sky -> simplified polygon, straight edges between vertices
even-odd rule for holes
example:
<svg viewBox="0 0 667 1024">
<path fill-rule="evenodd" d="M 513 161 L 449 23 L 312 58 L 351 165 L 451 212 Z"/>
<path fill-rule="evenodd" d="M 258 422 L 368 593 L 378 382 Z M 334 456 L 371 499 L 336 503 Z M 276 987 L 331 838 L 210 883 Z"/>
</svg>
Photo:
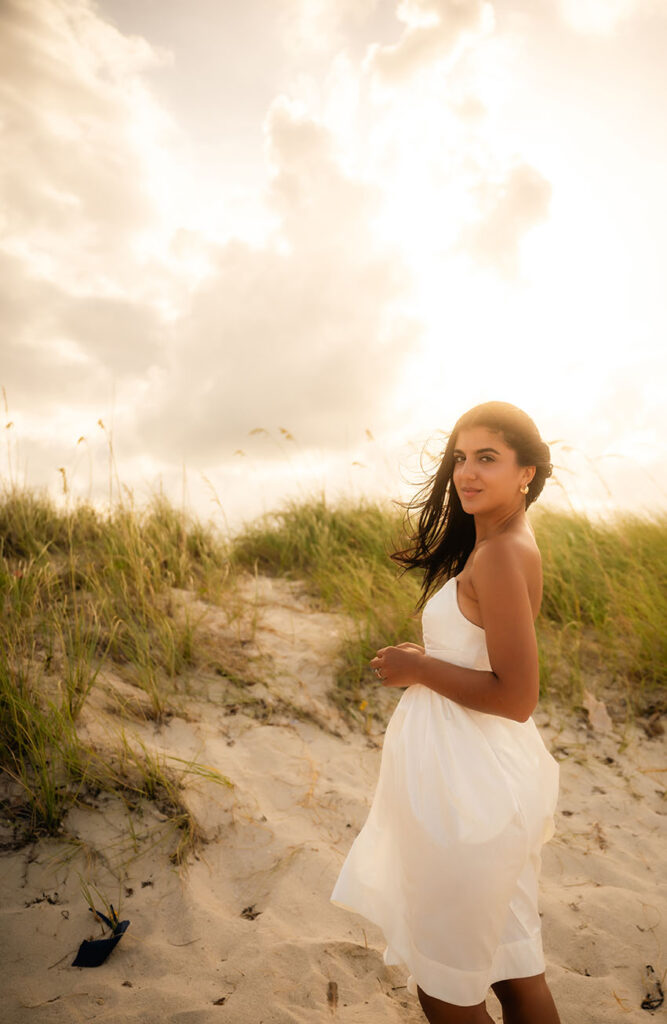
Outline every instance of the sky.
<svg viewBox="0 0 667 1024">
<path fill-rule="evenodd" d="M 667 220 L 667 2 L 661 0 L 175 0 L 1 0 L 0 9 L 0 379 L 4 400 L 3 480 L 99 501 L 131 492 L 140 503 L 159 488 L 199 513 L 234 524 L 297 495 L 407 496 L 419 479 L 420 451 L 437 453 L 458 416 L 476 402 L 504 399 L 525 408 L 551 446 L 556 471 L 543 499 L 599 515 L 618 508 L 652 513 L 666 506 Z"/>
</svg>

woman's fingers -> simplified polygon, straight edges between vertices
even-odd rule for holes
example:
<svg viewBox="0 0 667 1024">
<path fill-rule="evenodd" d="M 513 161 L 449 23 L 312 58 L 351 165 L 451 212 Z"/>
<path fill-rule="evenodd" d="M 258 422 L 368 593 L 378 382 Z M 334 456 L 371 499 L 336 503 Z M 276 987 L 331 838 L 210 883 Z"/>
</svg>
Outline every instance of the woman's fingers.
<svg viewBox="0 0 667 1024">
<path fill-rule="evenodd" d="M 379 666 L 381 663 L 382 658 L 384 654 L 390 648 L 382 648 L 377 651 L 376 655 L 370 662 L 371 667 L 375 668 Z"/>
</svg>

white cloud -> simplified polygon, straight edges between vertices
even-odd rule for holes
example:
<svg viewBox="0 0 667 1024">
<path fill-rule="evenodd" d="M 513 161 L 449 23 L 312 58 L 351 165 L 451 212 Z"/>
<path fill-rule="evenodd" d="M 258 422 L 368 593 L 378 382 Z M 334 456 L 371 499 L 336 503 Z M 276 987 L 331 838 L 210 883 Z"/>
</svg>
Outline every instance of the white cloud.
<svg viewBox="0 0 667 1024">
<path fill-rule="evenodd" d="M 560 0 L 561 12 L 566 22 L 576 31 L 582 34 L 599 35 L 611 35 L 625 22 L 634 17 L 666 16 L 667 8 L 663 0 Z"/>
<path fill-rule="evenodd" d="M 125 37 L 98 16 L 90 3 L 80 0 L 67 2 L 7 0 L 0 8 L 0 63 L 4 70 L 0 87 L 0 116 L 3 129 L 3 152 L 0 174 L 4 250 L 20 255 L 29 267 L 80 289 L 102 277 L 122 276 L 133 240 L 156 225 L 159 213 L 148 189 L 149 161 L 161 135 L 169 131 L 169 122 L 142 84 L 141 73 L 163 59 L 144 39 Z M 72 250 L 78 251 L 77 266 L 72 266 Z"/>
<path fill-rule="evenodd" d="M 459 48 L 469 40 L 490 30 L 493 26 L 493 7 L 485 0 L 402 0 L 397 9 L 397 16 L 406 26 L 398 42 L 394 44 L 381 46 L 376 44 L 369 49 L 368 65 L 386 81 L 399 82 L 420 68 L 434 61 L 455 55 Z"/>
<path fill-rule="evenodd" d="M 283 25 L 283 40 L 292 52 L 303 54 L 304 50 L 319 53 L 335 51 L 357 31 L 367 23 L 383 0 L 279 0 Z"/>
<path fill-rule="evenodd" d="M 552 188 L 550 184 L 538 170 L 524 163 L 514 165 L 501 180 L 495 181 L 484 178 L 474 190 L 481 217 L 463 230 L 459 244 L 483 266 L 490 266 L 510 278 L 516 277 L 519 270 L 519 250 L 521 240 L 530 229 L 547 219 Z"/>
<path fill-rule="evenodd" d="M 35 0 L 31 3 L 9 0 L 0 7 L 0 119 L 3 135 L 0 165 L 0 311 L 0 372 L 13 410 L 36 429 L 34 411 L 52 423 L 59 409 L 105 408 L 113 387 L 143 376 L 158 359 L 169 335 L 159 309 L 162 295 L 177 285 L 164 268 L 149 265 L 140 254 L 142 238 L 162 229 L 161 212 L 153 194 L 153 161 L 164 137 L 174 136 L 167 117 L 150 96 L 141 75 L 166 59 L 141 38 L 124 36 L 101 18 L 87 0 Z"/>
<path fill-rule="evenodd" d="M 393 252 L 381 250 L 374 241 L 373 226 L 377 197 L 374 189 L 342 172 L 332 138 L 320 122 L 297 111 L 285 98 L 275 100 L 266 119 L 267 148 L 273 172 L 268 193 L 280 220 L 279 228 L 266 247 L 252 248 L 237 241 L 208 249 L 214 271 L 193 293 L 189 311 L 173 325 L 177 342 L 169 364 L 167 392 L 138 424 L 138 436 L 158 451 L 179 449 L 194 463 L 226 459 L 253 428 L 285 426 L 306 447 L 339 448 L 363 433 L 365 427 L 386 415 L 387 401 L 400 373 L 401 357 L 413 345 L 414 329 L 402 322 L 395 305 L 407 285 L 405 270 Z"/>
<path fill-rule="evenodd" d="M 38 409 L 46 416 L 65 403 L 84 406 L 89 399 L 100 401 L 107 396 L 110 380 L 123 381 L 143 374 L 159 359 L 165 330 L 156 311 L 149 305 L 121 296 L 73 295 L 55 283 L 28 274 L 19 258 L 0 252 L 0 341 L 2 384 L 6 389 L 12 405 L 25 410 Z"/>
</svg>

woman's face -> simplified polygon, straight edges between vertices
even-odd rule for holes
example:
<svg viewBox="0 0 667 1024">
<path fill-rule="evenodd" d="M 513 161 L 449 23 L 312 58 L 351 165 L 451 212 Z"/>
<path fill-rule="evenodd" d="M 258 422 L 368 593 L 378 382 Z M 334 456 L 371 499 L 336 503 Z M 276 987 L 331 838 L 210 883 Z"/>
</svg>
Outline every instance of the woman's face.
<svg viewBox="0 0 667 1024">
<path fill-rule="evenodd" d="M 534 467 L 522 467 L 518 465 L 515 451 L 506 444 L 501 433 L 480 426 L 460 429 L 455 442 L 453 481 L 464 511 L 476 515 L 495 511 L 508 510 L 524 507 L 525 496 L 519 489 L 529 483 L 534 474 Z"/>
</svg>

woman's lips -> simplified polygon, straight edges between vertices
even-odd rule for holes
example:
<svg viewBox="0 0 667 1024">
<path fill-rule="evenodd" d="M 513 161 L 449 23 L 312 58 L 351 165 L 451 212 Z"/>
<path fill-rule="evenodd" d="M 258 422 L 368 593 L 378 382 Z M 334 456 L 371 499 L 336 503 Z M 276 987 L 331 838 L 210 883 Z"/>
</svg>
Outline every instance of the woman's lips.
<svg viewBox="0 0 667 1024">
<path fill-rule="evenodd" d="M 481 491 L 477 489 L 473 489 L 463 488 L 461 490 L 462 495 L 469 497 L 473 497 Z"/>
</svg>

